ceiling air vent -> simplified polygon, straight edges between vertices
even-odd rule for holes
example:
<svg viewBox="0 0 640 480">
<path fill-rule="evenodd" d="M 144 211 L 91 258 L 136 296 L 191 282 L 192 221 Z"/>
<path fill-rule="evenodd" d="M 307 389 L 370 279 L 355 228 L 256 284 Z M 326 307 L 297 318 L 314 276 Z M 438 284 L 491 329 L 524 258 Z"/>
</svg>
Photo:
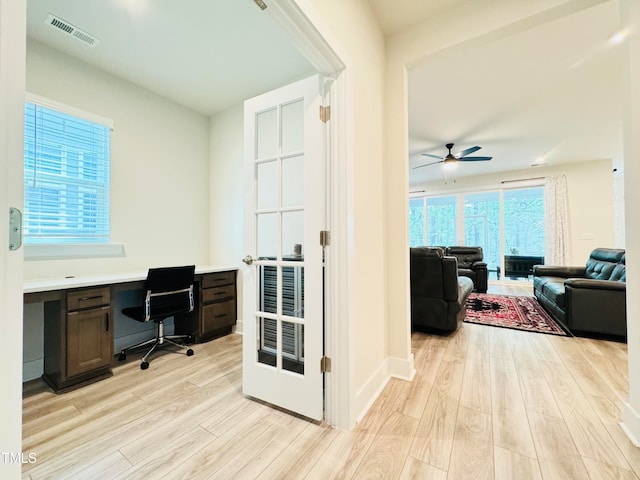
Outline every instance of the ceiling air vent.
<svg viewBox="0 0 640 480">
<path fill-rule="evenodd" d="M 97 38 L 86 32 L 78 28 L 62 19 L 49 13 L 45 20 L 45 23 L 57 29 L 66 33 L 87 45 L 94 47 L 99 41 Z"/>
</svg>

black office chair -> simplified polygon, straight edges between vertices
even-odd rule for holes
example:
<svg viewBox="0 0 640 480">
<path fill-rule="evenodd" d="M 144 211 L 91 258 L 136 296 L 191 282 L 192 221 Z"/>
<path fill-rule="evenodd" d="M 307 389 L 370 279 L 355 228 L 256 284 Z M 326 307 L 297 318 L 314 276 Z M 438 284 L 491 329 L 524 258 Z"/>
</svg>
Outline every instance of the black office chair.
<svg viewBox="0 0 640 480">
<path fill-rule="evenodd" d="M 154 321 L 158 325 L 156 338 L 148 340 L 124 349 L 120 352 L 119 358 L 120 362 L 126 359 L 126 352 L 146 345 L 154 344 L 142 359 L 141 369 L 147 369 L 149 365 L 147 359 L 157 347 L 168 344 L 182 348 L 188 348 L 185 344 L 179 343 L 175 340 L 189 341 L 191 335 L 164 335 L 164 320 L 170 317 L 174 317 L 174 321 L 187 317 L 194 308 L 194 283 L 195 265 L 190 266 L 155 268 L 149 269 L 145 285 L 146 294 L 144 304 L 139 306 L 124 308 L 122 313 L 140 322 Z M 193 355 L 193 350 L 189 347 L 186 351 L 187 356 Z"/>
</svg>

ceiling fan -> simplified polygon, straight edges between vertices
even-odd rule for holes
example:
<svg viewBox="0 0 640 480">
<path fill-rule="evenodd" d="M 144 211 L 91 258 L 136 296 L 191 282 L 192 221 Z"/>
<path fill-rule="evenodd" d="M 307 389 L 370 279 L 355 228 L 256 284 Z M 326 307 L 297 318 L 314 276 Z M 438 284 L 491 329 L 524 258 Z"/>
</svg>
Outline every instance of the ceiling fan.
<svg viewBox="0 0 640 480">
<path fill-rule="evenodd" d="M 478 146 L 470 147 L 454 155 L 450 152 L 454 145 L 453 142 L 445 145 L 449 152 L 445 157 L 426 153 L 422 153 L 421 155 L 439 159 L 439 161 L 429 163 L 413 167 L 414 169 L 436 164 L 443 163 L 445 167 L 453 167 L 460 161 L 487 161 L 492 159 L 492 157 L 481 156 L 469 157 L 467 155 L 471 154 L 482 148 Z"/>
</svg>

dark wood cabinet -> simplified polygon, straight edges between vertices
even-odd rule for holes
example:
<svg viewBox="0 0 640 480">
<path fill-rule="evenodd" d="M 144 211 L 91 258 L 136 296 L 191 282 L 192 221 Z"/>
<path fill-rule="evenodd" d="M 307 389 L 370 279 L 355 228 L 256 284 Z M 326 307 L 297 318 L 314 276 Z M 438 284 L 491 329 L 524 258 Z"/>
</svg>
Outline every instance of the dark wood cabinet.
<svg viewBox="0 0 640 480">
<path fill-rule="evenodd" d="M 237 319 L 236 288 L 236 271 L 228 271 L 226 272 L 212 273 L 203 275 L 201 279 L 200 298 L 199 332 L 198 333 L 199 341 L 207 340 L 230 332 Z"/>
<path fill-rule="evenodd" d="M 86 373 L 110 365 L 112 355 L 109 323 L 110 319 L 110 306 L 105 306 L 83 311 L 68 312 L 67 317 L 67 376 L 73 376 Z"/>
<path fill-rule="evenodd" d="M 84 385 L 111 375 L 111 362 L 113 354 L 113 330 L 110 297 L 110 289 L 107 287 L 70 290 L 59 301 L 45 303 L 45 365 L 43 377 L 56 392 L 62 392 Z"/>
</svg>

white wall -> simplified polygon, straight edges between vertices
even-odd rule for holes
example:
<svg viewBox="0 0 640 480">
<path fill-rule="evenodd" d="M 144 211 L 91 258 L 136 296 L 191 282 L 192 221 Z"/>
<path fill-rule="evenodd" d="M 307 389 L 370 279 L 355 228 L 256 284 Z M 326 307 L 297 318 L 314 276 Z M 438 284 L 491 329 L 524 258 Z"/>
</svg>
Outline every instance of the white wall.
<svg viewBox="0 0 640 480">
<path fill-rule="evenodd" d="M 427 194 L 439 194 L 449 192 L 458 192 L 467 190 L 512 187 L 517 184 L 502 185 L 500 181 L 527 179 L 527 178 L 560 175 L 566 175 L 569 206 L 569 260 L 572 265 L 583 265 L 592 249 L 599 247 L 617 248 L 614 220 L 614 177 L 611 160 L 597 160 L 556 166 L 540 167 L 508 172 L 498 175 L 488 175 L 456 178 L 455 181 L 433 183 L 412 187 L 412 191 L 424 189 Z"/>
<path fill-rule="evenodd" d="M 111 142 L 111 241 L 125 244 L 125 257 L 72 260 L 25 261 L 25 279 L 70 275 L 92 274 L 145 269 L 151 266 L 191 263 L 201 264 L 209 262 L 209 196 L 209 122 L 208 118 L 103 71 L 97 69 L 30 39 L 27 48 L 27 91 L 112 119 L 114 123 Z"/>
<path fill-rule="evenodd" d="M 209 118 L 30 39 L 27 46 L 27 64 L 26 79 L 27 91 L 114 120 L 111 142 L 111 241 L 124 244 L 125 257 L 24 261 L 24 279 L 143 270 L 150 267 L 184 264 L 209 264 Z M 26 306 L 24 313 L 23 381 L 36 378 L 43 373 L 43 312 L 41 304 Z M 154 334 L 153 326 L 134 326 L 120 314 L 121 300 L 115 299 L 115 323 L 120 334 L 115 343 L 116 350 L 127 344 L 131 345 Z"/>
<path fill-rule="evenodd" d="M 243 149 L 244 111 L 242 103 L 210 118 L 210 168 L 209 183 L 210 187 L 209 206 L 210 241 L 209 246 L 211 263 L 238 266 L 238 284 L 237 313 L 238 321 L 235 331 L 242 332 L 242 273 L 244 264 L 240 261 L 245 255 L 243 243 L 244 200 Z"/>
</svg>

